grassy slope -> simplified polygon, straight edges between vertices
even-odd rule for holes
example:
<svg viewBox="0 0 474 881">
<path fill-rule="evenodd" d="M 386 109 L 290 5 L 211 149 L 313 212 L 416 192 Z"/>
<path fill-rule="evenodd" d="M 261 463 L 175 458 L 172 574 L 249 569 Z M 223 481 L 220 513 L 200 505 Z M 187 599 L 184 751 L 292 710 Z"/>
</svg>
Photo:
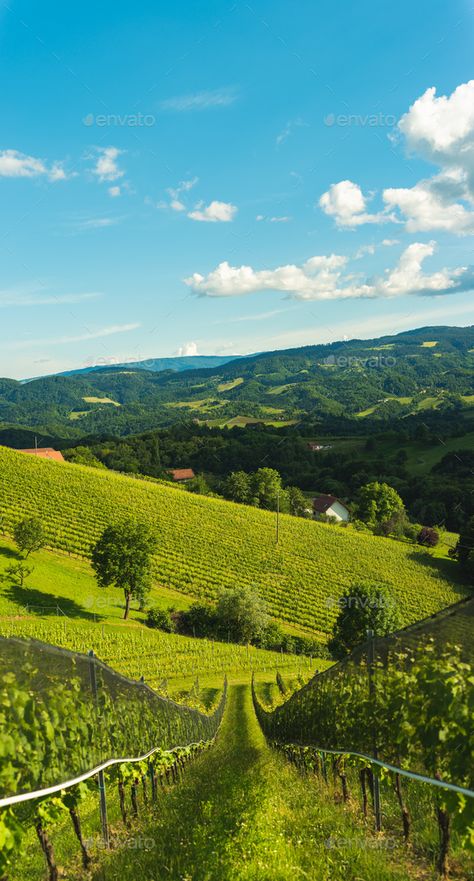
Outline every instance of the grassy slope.
<svg viewBox="0 0 474 881">
<path fill-rule="evenodd" d="M 365 451 L 366 436 L 356 436 L 347 438 L 329 437 L 309 439 L 329 444 L 334 452 L 340 452 L 344 454 L 352 453 L 359 459 L 372 463 L 374 456 L 381 457 L 394 457 L 402 450 L 406 452 L 408 457 L 406 467 L 409 473 L 415 476 L 421 476 L 430 472 L 434 465 L 450 452 L 464 450 L 474 450 L 474 431 L 465 433 L 462 437 L 442 438 L 439 443 L 428 443 L 420 440 L 401 443 L 397 438 L 389 440 L 376 437 L 376 443 L 375 450 Z"/>
<path fill-rule="evenodd" d="M 32 556 L 34 571 L 23 588 L 7 582 L 0 585 L 0 635 L 30 637 L 85 653 L 91 649 L 108 664 L 131 678 L 138 679 L 142 674 L 152 687 L 163 686 L 165 679 L 168 686 L 191 685 L 197 676 L 204 682 L 210 678 L 220 688 L 224 672 L 234 679 L 247 674 L 250 669 L 275 672 L 276 667 L 304 671 L 310 668 L 310 659 L 260 650 L 250 647 L 170 635 L 150 630 L 142 625 L 144 614 L 132 609 L 129 622 L 122 621 L 123 608 L 120 593 L 98 589 L 87 562 L 49 551 L 41 551 Z M 154 589 L 152 599 L 153 604 L 183 606 L 189 603 L 189 599 L 173 592 Z M 0 545 L 0 575 L 16 556 L 11 542 L 1 540 Z M 318 661 L 311 665 L 322 670 L 328 662 Z"/>
<path fill-rule="evenodd" d="M 377 847 L 373 834 L 359 822 L 353 814 L 330 802 L 316 781 L 306 780 L 267 746 L 254 715 L 249 686 L 231 688 L 228 707 L 216 747 L 202 757 L 189 770 L 183 783 L 159 803 L 155 816 L 139 829 L 148 844 L 148 850 L 125 848 L 111 855 L 93 875 L 94 881 L 107 877 L 108 881 L 131 881 L 141 877 L 147 881 L 190 879 L 194 881 L 289 881 L 298 877 L 321 881 L 404 881 L 413 878 L 401 846 Z M 342 847 L 326 845 L 329 838 L 343 842 Z M 419 878 L 432 876 L 416 872 Z"/>
<path fill-rule="evenodd" d="M 411 546 L 282 515 L 279 546 L 275 545 L 275 517 L 272 513 L 186 493 L 178 489 L 81 466 L 49 462 L 0 447 L 0 469 L 4 478 L 0 504 L 5 529 L 11 530 L 15 522 L 26 514 L 38 514 L 46 525 L 49 545 L 87 555 L 91 544 L 106 524 L 123 515 L 130 514 L 148 521 L 156 529 L 157 551 L 154 560 L 154 572 L 158 585 L 202 598 L 214 596 L 219 588 L 247 584 L 257 588 L 267 601 L 272 615 L 285 621 L 325 632 L 331 629 L 337 612 L 335 599 L 348 587 L 361 579 L 383 580 L 392 586 L 403 618 L 408 623 L 457 600 L 463 592 L 462 586 L 453 584 L 456 573 L 456 564 L 446 560 L 437 560 Z"/>
</svg>

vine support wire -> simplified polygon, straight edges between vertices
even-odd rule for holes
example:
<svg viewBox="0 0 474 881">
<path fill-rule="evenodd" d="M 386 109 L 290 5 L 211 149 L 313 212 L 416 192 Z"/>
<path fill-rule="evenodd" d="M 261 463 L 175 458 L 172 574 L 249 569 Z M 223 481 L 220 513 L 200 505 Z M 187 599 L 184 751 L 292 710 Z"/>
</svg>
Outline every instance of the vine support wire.
<svg viewBox="0 0 474 881">
<path fill-rule="evenodd" d="M 367 660 L 368 664 L 369 693 L 372 703 L 374 702 L 376 693 L 375 688 L 375 635 L 373 629 L 367 630 L 368 644 Z M 382 828 L 382 820 L 380 790 L 380 781 L 377 774 L 373 773 L 372 777 L 373 781 L 374 812 L 375 816 L 375 826 L 377 831 L 380 832 Z M 376 760 L 378 759 L 378 746 L 375 726 L 374 725 L 373 736 L 373 755 Z"/>
<path fill-rule="evenodd" d="M 98 781 L 100 805 L 100 810 L 102 833 L 103 840 L 105 848 L 109 849 L 109 832 L 107 810 L 106 794 L 105 775 L 103 769 L 98 772 Z M 92 649 L 89 653 L 90 661 L 90 672 L 91 686 L 95 702 L 97 703 L 98 696 L 95 655 Z"/>
</svg>

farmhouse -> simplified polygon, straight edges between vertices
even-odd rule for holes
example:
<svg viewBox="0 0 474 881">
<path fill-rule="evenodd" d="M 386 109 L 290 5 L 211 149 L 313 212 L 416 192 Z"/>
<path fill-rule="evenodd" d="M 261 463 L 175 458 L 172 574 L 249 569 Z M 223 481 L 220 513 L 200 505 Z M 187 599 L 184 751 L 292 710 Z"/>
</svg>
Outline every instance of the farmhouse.
<svg viewBox="0 0 474 881">
<path fill-rule="evenodd" d="M 350 518 L 350 512 L 346 505 L 334 496 L 325 494 L 313 499 L 313 514 L 316 519 L 324 515 L 329 517 L 333 517 L 339 521 L 348 521 Z"/>
<path fill-rule="evenodd" d="M 195 478 L 195 474 L 192 468 L 185 468 L 183 469 L 169 469 L 169 473 L 173 481 L 180 483 L 186 482 Z"/>
<path fill-rule="evenodd" d="M 42 458 L 61 462 L 65 461 L 63 456 L 61 452 L 49 447 L 41 448 L 21 449 L 17 451 L 32 455 Z"/>
</svg>

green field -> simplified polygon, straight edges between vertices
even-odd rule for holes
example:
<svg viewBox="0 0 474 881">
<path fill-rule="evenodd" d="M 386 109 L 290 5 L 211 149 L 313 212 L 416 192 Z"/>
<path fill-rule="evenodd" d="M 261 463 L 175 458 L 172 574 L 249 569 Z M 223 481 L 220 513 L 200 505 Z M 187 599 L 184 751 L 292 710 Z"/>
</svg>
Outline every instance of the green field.
<svg viewBox="0 0 474 881">
<path fill-rule="evenodd" d="M 172 487 L 86 467 L 37 459 L 3 448 L 0 452 L 0 466 L 4 480 L 0 503 L 4 531 L 9 532 L 22 516 L 35 513 L 43 520 L 50 547 L 85 556 L 105 525 L 127 513 L 148 522 L 156 532 L 157 545 L 153 568 L 157 586 L 204 598 L 214 597 L 220 588 L 247 585 L 257 588 L 268 604 L 270 613 L 278 619 L 324 633 L 330 632 L 336 616 L 336 599 L 347 588 L 361 579 L 382 580 L 391 586 L 404 622 L 413 621 L 457 600 L 466 590 L 455 582 L 457 569 L 455 562 L 436 559 L 413 546 L 284 515 L 280 519 L 280 544 L 275 543 L 275 514 L 211 498 L 196 496 Z"/>
<path fill-rule="evenodd" d="M 174 635 L 148 629 L 144 624 L 145 613 L 132 609 L 129 620 L 124 623 L 122 598 L 119 591 L 99 589 L 87 562 L 51 551 L 39 551 L 30 559 L 35 569 L 23 588 L 8 582 L 0 583 L 0 636 L 29 637 L 84 653 L 92 649 L 101 660 L 133 679 L 143 676 L 151 686 L 158 687 L 166 680 L 175 679 L 174 688 L 184 687 L 194 681 L 198 675 L 204 682 L 219 675 L 219 682 L 225 673 L 232 677 L 248 676 L 251 670 L 274 672 L 278 668 L 304 672 L 310 669 L 323 669 L 329 662 L 261 650 L 257 648 Z M 191 599 L 170 590 L 154 587 L 149 601 L 153 606 L 183 608 L 189 606 Z M 16 556 L 12 543 L 4 540 L 0 544 L 0 575 Z"/>
</svg>

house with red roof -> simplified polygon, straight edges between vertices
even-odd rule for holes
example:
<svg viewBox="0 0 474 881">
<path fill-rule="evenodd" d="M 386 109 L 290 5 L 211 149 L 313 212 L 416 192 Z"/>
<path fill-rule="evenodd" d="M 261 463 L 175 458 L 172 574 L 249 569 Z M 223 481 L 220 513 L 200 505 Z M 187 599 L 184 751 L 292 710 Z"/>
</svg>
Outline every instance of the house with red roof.
<svg viewBox="0 0 474 881">
<path fill-rule="evenodd" d="M 22 449 L 16 451 L 28 454 L 33 455 L 39 458 L 47 459 L 61 462 L 65 461 L 63 456 L 61 452 L 49 447 L 43 448 Z"/>
<path fill-rule="evenodd" d="M 339 522 L 343 521 L 347 522 L 350 518 L 350 512 L 346 505 L 336 497 L 332 495 L 323 494 L 313 499 L 313 514 L 316 520 L 325 517 L 333 517 Z"/>
<path fill-rule="evenodd" d="M 186 482 L 195 478 L 195 474 L 192 468 L 183 468 L 181 469 L 169 469 L 168 473 L 169 473 L 173 481 L 180 483 Z"/>
</svg>

